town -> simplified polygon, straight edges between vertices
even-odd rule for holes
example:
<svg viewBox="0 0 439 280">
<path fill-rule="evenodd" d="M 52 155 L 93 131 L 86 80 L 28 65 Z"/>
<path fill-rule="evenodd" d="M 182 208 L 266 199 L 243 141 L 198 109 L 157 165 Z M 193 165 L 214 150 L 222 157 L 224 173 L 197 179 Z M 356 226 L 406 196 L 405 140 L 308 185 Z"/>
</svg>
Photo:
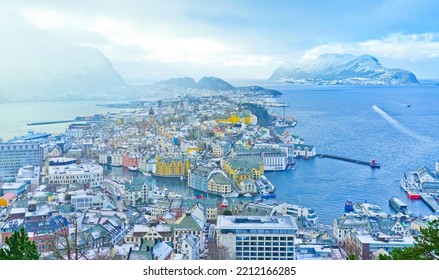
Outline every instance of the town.
<svg viewBox="0 0 439 280">
<path fill-rule="evenodd" d="M 0 143 L 0 246 L 5 245 L 5 239 L 22 228 L 36 244 L 42 259 L 192 260 L 207 259 L 270 260 L 345 259 L 351 254 L 360 259 L 376 259 L 379 254 L 386 254 L 394 248 L 413 246 L 415 237 L 434 217 L 414 217 L 397 199 L 396 214 L 389 215 L 372 203 L 346 203 L 345 211 L 329 225 L 319 224 L 316 211 L 303 205 L 291 204 L 276 196 L 276 189 L 284 186 L 274 186 L 264 174 L 268 172 L 281 172 L 294 167 L 298 158 L 311 159 L 317 155 L 315 147 L 285 128 L 295 126 L 298 121 L 282 116 L 275 116 L 268 111 L 268 106 L 283 107 L 258 94 L 214 91 L 181 95 L 174 99 L 135 102 L 113 105 L 125 109 L 121 112 L 76 118 L 61 135 L 30 132 L 26 135 Z M 159 188 L 158 181 L 167 181 Z M 430 184 L 435 192 L 438 185 Z M 437 171 L 430 177 L 437 178 Z"/>
</svg>

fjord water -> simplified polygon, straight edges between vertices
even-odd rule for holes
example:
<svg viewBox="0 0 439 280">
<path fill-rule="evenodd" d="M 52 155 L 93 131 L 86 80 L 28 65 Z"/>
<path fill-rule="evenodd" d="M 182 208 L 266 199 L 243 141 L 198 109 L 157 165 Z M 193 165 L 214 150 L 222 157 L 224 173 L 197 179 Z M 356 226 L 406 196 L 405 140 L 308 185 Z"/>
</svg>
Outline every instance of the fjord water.
<svg viewBox="0 0 439 280">
<path fill-rule="evenodd" d="M 386 213 L 392 213 L 387 201 L 393 196 L 397 196 L 405 202 L 413 213 L 428 215 L 433 212 L 421 201 L 409 200 L 398 182 L 406 171 L 414 171 L 423 165 L 434 171 L 435 161 L 439 161 L 439 86 L 297 86 L 289 85 L 279 86 L 273 85 L 284 94 L 279 98 L 290 106 L 285 109 L 285 116 L 294 116 L 298 121 L 297 127 L 288 129 L 305 140 L 305 143 L 315 145 L 317 153 L 336 155 L 369 162 L 373 158 L 381 165 L 381 169 L 372 169 L 368 166 L 325 158 L 316 158 L 309 160 L 301 159 L 297 160 L 296 169 L 278 173 L 266 173 L 268 178 L 277 186 L 277 199 L 313 208 L 318 212 L 320 223 L 331 224 L 333 219 L 342 215 L 345 201 L 349 198 L 356 202 L 369 202 L 379 205 Z M 276 108 L 274 112 L 282 116 L 282 109 Z"/>
</svg>

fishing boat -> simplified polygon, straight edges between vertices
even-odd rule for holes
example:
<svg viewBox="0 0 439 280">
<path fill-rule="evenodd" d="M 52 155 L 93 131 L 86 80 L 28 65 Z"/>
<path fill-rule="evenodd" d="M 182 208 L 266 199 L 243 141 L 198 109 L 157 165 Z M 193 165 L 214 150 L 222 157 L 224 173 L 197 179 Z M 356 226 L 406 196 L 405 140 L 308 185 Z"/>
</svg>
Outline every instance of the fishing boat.
<svg viewBox="0 0 439 280">
<path fill-rule="evenodd" d="M 345 213 L 349 213 L 354 211 L 353 203 L 352 200 L 348 199 L 346 202 L 344 207 Z"/>
</svg>

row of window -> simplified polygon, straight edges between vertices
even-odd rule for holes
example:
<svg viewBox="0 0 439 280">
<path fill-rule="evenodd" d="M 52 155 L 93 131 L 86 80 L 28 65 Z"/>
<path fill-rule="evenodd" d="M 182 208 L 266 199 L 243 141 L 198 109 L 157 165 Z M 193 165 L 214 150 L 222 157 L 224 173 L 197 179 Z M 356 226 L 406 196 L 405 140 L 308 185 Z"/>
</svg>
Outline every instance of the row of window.
<svg viewBox="0 0 439 280">
<path fill-rule="evenodd" d="M 239 234 L 286 234 L 294 234 L 295 232 L 294 230 L 290 229 L 221 229 L 221 234 L 226 234 L 230 233 Z"/>
<path fill-rule="evenodd" d="M 293 247 L 253 247 L 236 247 L 236 251 L 239 252 L 251 252 L 249 251 L 256 252 L 276 252 L 280 251 L 284 252 L 289 251 L 293 251 Z"/>
<path fill-rule="evenodd" d="M 32 151 L 39 148 L 35 145 L 3 145 L 1 146 L 0 147 L 0 151 L 20 150 L 24 150 L 23 149 Z"/>
<path fill-rule="evenodd" d="M 294 256 L 294 252 L 237 252 L 236 255 L 237 258 L 244 256 L 244 257 L 249 256 L 258 257 L 292 257 Z M 270 259 L 272 258 L 268 258 Z"/>
<path fill-rule="evenodd" d="M 239 235 L 241 236 L 236 236 L 236 240 L 249 240 L 256 241 L 254 240 L 262 241 L 264 240 L 269 241 L 273 240 L 274 241 L 284 241 L 289 240 L 287 241 L 292 241 L 294 240 L 294 236 L 245 236 Z"/>
<path fill-rule="evenodd" d="M 242 246 L 240 245 L 247 246 L 270 246 L 268 247 L 275 246 L 293 246 L 293 242 L 284 242 L 286 241 L 280 242 L 269 242 L 271 241 L 263 242 L 264 241 L 258 242 L 245 242 L 237 241 L 236 244 L 236 246 Z"/>
</svg>

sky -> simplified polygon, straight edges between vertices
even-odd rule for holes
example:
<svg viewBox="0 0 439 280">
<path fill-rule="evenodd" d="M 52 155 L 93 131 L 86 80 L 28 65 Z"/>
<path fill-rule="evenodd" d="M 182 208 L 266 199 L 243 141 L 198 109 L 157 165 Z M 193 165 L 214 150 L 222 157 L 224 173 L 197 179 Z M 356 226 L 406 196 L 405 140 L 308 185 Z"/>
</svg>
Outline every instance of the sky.
<svg viewBox="0 0 439 280">
<path fill-rule="evenodd" d="M 14 1 L 0 0 L 0 33 L 2 40 L 0 47 L 0 61 L 7 59 L 18 60 L 26 53 L 37 58 L 41 53 L 50 54 L 51 50 L 67 47 L 91 47 L 97 49 L 110 59 L 114 67 L 127 82 L 162 80 L 167 78 L 188 76 L 198 79 L 204 76 L 215 76 L 230 80 L 249 79 L 268 79 L 276 68 L 286 61 L 290 63 L 305 63 L 324 53 L 350 53 L 356 55 L 369 54 L 377 57 L 385 67 L 411 70 L 419 78 L 439 78 L 439 1 L 416 0 L 318 1 L 273 0 L 269 1 L 248 0 L 196 1 L 147 0 L 103 1 L 78 0 L 74 1 Z"/>
</svg>

